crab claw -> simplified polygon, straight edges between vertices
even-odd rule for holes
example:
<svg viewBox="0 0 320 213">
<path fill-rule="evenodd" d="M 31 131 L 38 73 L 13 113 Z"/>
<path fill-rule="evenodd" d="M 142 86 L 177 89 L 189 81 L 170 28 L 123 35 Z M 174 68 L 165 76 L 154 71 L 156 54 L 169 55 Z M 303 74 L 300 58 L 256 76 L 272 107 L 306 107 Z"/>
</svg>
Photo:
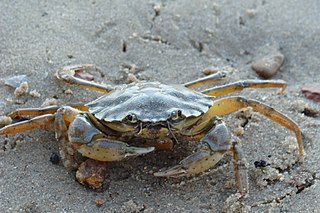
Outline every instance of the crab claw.
<svg viewBox="0 0 320 213">
<path fill-rule="evenodd" d="M 223 122 L 217 121 L 218 123 L 201 139 L 202 145 L 198 151 L 192 154 L 181 161 L 178 165 L 168 169 L 164 171 L 160 171 L 153 174 L 156 176 L 161 177 L 177 177 L 186 176 L 199 173 L 205 171 L 210 168 L 214 166 L 215 164 L 221 160 L 225 153 L 229 150 L 231 146 L 230 141 L 231 136 L 228 130 Z"/>
<path fill-rule="evenodd" d="M 146 147 L 144 148 L 140 147 L 136 147 L 128 146 L 126 149 L 126 154 L 125 152 L 124 157 L 133 157 L 138 156 L 140 155 L 149 153 L 155 150 L 155 148 L 153 147 Z"/>
<path fill-rule="evenodd" d="M 87 144 L 84 144 L 77 148 L 78 151 L 83 155 L 89 158 L 94 159 L 100 161 L 118 161 L 128 157 L 134 157 L 148 153 L 154 151 L 155 147 L 136 147 L 130 146 L 126 143 L 121 142 L 119 141 L 115 141 L 103 138 L 102 138 L 91 142 Z"/>
<path fill-rule="evenodd" d="M 166 170 L 154 173 L 154 176 L 161 177 L 177 177 L 188 176 L 190 175 L 199 173 L 204 171 L 215 165 L 215 164 L 221 160 L 224 155 L 225 151 L 212 151 L 209 147 L 205 147 L 200 150 L 201 151 L 196 152 L 193 154 L 184 159 L 177 165 Z"/>
</svg>

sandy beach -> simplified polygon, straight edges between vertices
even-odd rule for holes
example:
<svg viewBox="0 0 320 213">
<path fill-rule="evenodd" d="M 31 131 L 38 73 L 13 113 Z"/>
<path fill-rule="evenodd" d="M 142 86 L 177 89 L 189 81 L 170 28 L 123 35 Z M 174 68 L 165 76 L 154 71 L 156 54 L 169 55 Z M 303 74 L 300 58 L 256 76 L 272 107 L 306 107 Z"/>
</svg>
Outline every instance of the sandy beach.
<svg viewBox="0 0 320 213">
<path fill-rule="evenodd" d="M 239 95 L 266 103 L 294 120 L 302 130 L 305 153 L 303 162 L 298 162 L 298 151 L 295 134 L 251 109 L 245 109 L 224 117 L 230 131 L 238 137 L 248 164 L 249 194 L 240 200 L 233 172 L 232 155 L 228 154 L 211 170 L 195 176 L 176 179 L 157 178 L 151 174 L 162 168 L 175 165 L 194 150 L 196 143 L 179 142 L 172 152 L 159 151 L 132 159 L 110 163 L 104 187 L 98 190 L 89 189 L 76 182 L 74 174 L 67 171 L 61 163 L 55 165 L 49 160 L 53 153 L 58 153 L 58 143 L 51 128 L 43 128 L 12 135 L 0 135 L 0 212 L 215 212 L 320 212 L 320 130 L 320 102 L 308 99 L 301 91 L 302 87 L 313 85 L 320 87 L 320 24 L 320 2 L 316 0 L 301 1 L 297 0 L 285 1 L 260 0 L 234 1 L 211 0 L 189 1 L 184 0 L 164 1 L 104 1 L 100 0 L 80 1 L 15 1 L 1 0 L 0 8 L 0 115 L 4 115 L 18 108 L 37 107 L 46 104 L 68 105 L 74 103 L 86 103 L 100 97 L 101 93 L 64 84 L 55 77 L 55 72 L 63 66 L 92 63 L 99 68 L 91 72 L 96 81 L 114 85 L 126 84 L 133 80 L 157 81 L 169 84 L 182 84 L 204 76 L 203 69 L 228 71 L 228 77 L 217 85 L 248 79 L 262 79 L 250 66 L 258 60 L 276 53 L 284 56 L 283 66 L 270 79 L 283 79 L 288 85 L 283 95 L 278 94 L 276 89 L 248 89 L 231 95 Z M 28 84 L 28 90 L 20 94 L 11 86 L 5 84 L 16 75 Z M 266 167 L 257 167 L 257 162 L 266 162 Z"/>
</svg>

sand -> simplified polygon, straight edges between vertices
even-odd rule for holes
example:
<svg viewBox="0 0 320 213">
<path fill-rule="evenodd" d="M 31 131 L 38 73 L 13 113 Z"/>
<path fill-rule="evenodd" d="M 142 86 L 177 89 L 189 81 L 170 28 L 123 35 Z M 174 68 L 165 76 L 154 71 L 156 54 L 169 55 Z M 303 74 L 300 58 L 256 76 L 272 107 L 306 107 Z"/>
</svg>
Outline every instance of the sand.
<svg viewBox="0 0 320 213">
<path fill-rule="evenodd" d="M 69 173 L 61 164 L 55 165 L 50 162 L 50 156 L 59 149 L 52 130 L 43 128 L 18 134 L 0 136 L 0 212 L 290 212 L 320 212 L 319 156 L 320 148 L 320 137 L 319 102 L 308 100 L 300 91 L 302 86 L 319 83 L 320 51 L 319 47 L 320 33 L 320 5 L 317 0 L 267 1 L 212 1 L 208 0 L 194 1 L 99 1 L 12 1 L 2 0 L 0 4 L 0 116 L 20 107 L 40 107 L 44 102 L 57 104 L 84 103 L 99 97 L 99 93 L 66 85 L 55 78 L 54 72 L 64 66 L 87 63 L 96 64 L 100 69 L 91 73 L 96 81 L 116 85 L 138 80 L 159 81 L 165 83 L 183 83 L 205 76 L 201 71 L 208 67 L 231 71 L 228 78 L 221 83 L 260 78 L 251 68 L 253 61 L 279 50 L 285 57 L 284 64 L 272 79 L 282 79 L 289 83 L 284 95 L 277 94 L 275 89 L 255 89 L 243 91 L 240 95 L 267 103 L 290 117 L 298 123 L 304 135 L 305 160 L 301 163 L 297 163 L 297 149 L 294 134 L 253 111 L 235 113 L 224 117 L 232 132 L 238 133 L 248 164 L 250 192 L 244 199 L 239 199 L 234 183 L 232 158 L 229 154 L 211 170 L 195 177 L 176 179 L 153 178 L 152 173 L 166 166 L 173 165 L 191 152 L 196 145 L 187 143 L 180 144 L 173 152 L 158 152 L 137 158 L 110 164 L 107 180 L 103 189 L 95 191 L 82 186 L 74 180 L 74 173 Z M 4 85 L 4 81 L 11 77 L 26 74 L 28 90 L 18 96 L 14 88 Z M 263 160 L 270 164 L 264 168 L 255 168 L 254 162 Z M 243 130 L 238 128 L 240 123 L 245 123 Z"/>
</svg>

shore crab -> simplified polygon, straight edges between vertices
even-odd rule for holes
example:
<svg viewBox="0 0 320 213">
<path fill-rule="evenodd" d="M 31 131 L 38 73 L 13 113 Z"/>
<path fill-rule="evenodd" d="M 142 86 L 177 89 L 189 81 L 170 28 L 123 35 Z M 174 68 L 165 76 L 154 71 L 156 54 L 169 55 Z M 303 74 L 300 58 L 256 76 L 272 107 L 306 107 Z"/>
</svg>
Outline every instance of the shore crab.
<svg viewBox="0 0 320 213">
<path fill-rule="evenodd" d="M 286 86 L 286 82 L 279 80 L 246 80 L 215 87 L 199 92 L 192 90 L 197 87 L 224 79 L 226 76 L 226 72 L 219 72 L 182 85 L 168 85 L 157 82 L 139 82 L 114 87 L 107 85 L 103 85 L 76 77 L 79 71 L 84 72 L 95 65 L 89 64 L 64 67 L 56 72 L 57 78 L 71 84 L 105 93 L 104 95 L 97 99 L 84 105 L 56 106 L 51 106 L 43 108 L 30 108 L 18 109 L 8 115 L 13 118 L 17 116 L 34 116 L 29 120 L 23 121 L 8 125 L 0 129 L 0 134 L 13 134 L 46 125 L 54 124 L 56 137 L 60 142 L 60 156 L 64 165 L 68 169 L 77 169 L 76 177 L 79 182 L 94 188 L 99 188 L 104 182 L 106 170 L 105 162 L 119 161 L 125 158 L 147 154 L 157 149 L 171 149 L 174 140 L 189 141 L 200 141 L 198 150 L 191 154 L 174 167 L 153 173 L 158 177 L 177 177 L 195 174 L 209 169 L 219 162 L 226 153 L 231 151 L 233 153 L 234 169 L 238 190 L 243 195 L 248 192 L 247 174 L 245 159 L 238 143 L 234 138 L 220 117 L 243 108 L 249 107 L 281 125 L 295 133 L 299 150 L 299 157 L 300 161 L 303 155 L 302 136 L 298 125 L 292 120 L 276 110 L 260 102 L 239 96 L 217 98 L 221 96 L 240 91 L 246 88 L 279 88 L 283 91 Z M 141 141 L 141 146 L 132 146 L 131 141 L 135 139 Z"/>
</svg>

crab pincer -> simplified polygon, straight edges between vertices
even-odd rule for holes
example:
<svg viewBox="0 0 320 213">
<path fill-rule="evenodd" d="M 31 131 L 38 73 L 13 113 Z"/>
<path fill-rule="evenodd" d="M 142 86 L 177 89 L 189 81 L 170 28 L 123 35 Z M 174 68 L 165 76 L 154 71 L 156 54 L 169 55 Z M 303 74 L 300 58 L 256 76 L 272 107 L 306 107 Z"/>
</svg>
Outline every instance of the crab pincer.
<svg viewBox="0 0 320 213">
<path fill-rule="evenodd" d="M 212 167 L 223 158 L 224 154 L 232 147 L 231 142 L 231 135 L 228 130 L 224 123 L 220 123 L 214 127 L 206 134 L 204 138 L 201 139 L 201 146 L 199 150 L 182 160 L 179 164 L 166 170 L 154 173 L 155 176 L 162 177 L 177 177 L 186 176 L 199 173 L 204 171 Z"/>
<path fill-rule="evenodd" d="M 97 139 L 97 140 L 90 142 L 91 143 L 81 145 L 78 149 L 78 150 L 82 155 L 87 157 L 93 159 L 101 161 L 118 161 L 128 157 L 134 157 L 148 153 L 154 151 L 155 147 L 138 147 L 130 146 L 126 143 L 125 143 L 118 141 L 114 141 L 107 139 Z"/>
<path fill-rule="evenodd" d="M 184 159 L 177 165 L 170 168 L 166 170 L 154 173 L 154 176 L 161 177 L 179 177 L 188 176 L 200 173 L 207 170 L 212 167 L 222 159 L 226 152 L 230 151 L 233 153 L 234 165 L 234 171 L 238 189 L 242 197 L 248 193 L 248 183 L 247 168 L 246 161 L 244 157 L 241 149 L 239 145 L 235 139 L 231 134 L 228 129 L 222 121 L 218 121 L 219 123 L 214 126 L 201 140 L 201 146 L 198 151 L 190 155 Z"/>
</svg>

